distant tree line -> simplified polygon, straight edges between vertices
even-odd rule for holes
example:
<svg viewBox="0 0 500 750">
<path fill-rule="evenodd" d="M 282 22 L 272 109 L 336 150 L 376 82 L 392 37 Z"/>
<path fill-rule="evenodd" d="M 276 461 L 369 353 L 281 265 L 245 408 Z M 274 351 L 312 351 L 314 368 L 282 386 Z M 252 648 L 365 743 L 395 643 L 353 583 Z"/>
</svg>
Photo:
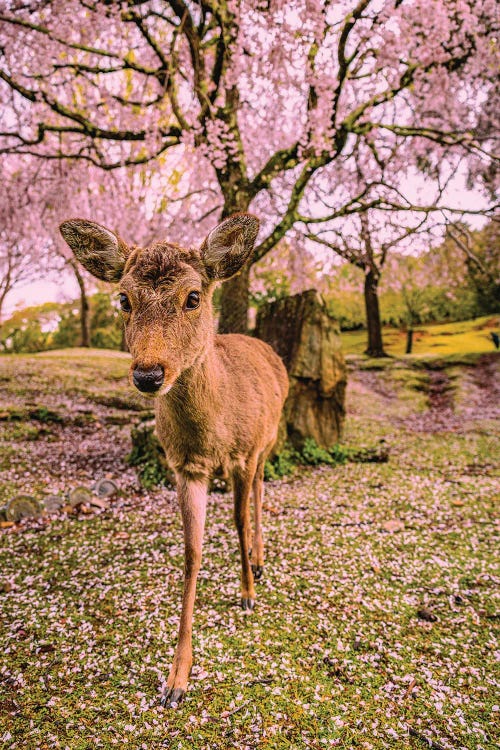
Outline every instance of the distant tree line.
<svg viewBox="0 0 500 750">
<path fill-rule="evenodd" d="M 61 303 L 51 303 L 30 307 L 17 311 L 0 326 L 0 350 L 4 353 L 25 353 L 64 348 L 82 346 L 81 308 L 77 302 Z M 123 349 L 123 330 L 121 318 L 113 297 L 103 291 L 90 296 L 88 302 L 89 342 L 90 346 L 98 348 L 115 349 Z"/>
<path fill-rule="evenodd" d="M 441 244 L 418 251 L 410 242 L 404 251 L 394 248 L 384 256 L 383 264 L 375 254 L 375 261 L 378 265 L 379 279 L 376 290 L 380 308 L 380 322 L 384 325 L 406 328 L 430 322 L 462 320 L 500 312 L 500 222 L 491 219 L 482 229 L 473 231 L 463 224 L 448 226 Z M 281 250 L 255 268 L 252 301 L 256 305 L 311 287 L 319 288 L 332 312 L 343 330 L 367 328 L 366 275 L 362 263 L 346 262 L 325 272 L 318 259 L 291 246 L 282 246 Z"/>
</svg>

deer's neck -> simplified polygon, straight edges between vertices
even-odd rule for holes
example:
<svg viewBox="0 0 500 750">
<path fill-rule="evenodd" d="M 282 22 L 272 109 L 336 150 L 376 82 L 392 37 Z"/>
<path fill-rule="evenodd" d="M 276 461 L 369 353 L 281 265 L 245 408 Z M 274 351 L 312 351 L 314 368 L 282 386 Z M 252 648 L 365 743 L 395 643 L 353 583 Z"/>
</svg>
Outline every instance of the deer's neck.
<svg viewBox="0 0 500 750">
<path fill-rule="evenodd" d="M 205 422 L 216 409 L 219 400 L 221 373 L 216 351 L 212 340 L 201 357 L 189 368 L 182 373 L 169 391 L 164 397 L 164 406 L 173 418 L 178 417 L 182 422 L 185 429 L 190 422 L 194 423 L 199 427 Z"/>
</svg>

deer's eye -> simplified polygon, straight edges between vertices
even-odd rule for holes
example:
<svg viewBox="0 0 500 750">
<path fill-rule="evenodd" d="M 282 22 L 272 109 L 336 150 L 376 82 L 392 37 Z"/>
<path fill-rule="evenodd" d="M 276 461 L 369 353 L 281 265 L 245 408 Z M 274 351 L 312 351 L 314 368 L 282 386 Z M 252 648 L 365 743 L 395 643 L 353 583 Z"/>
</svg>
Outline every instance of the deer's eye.
<svg viewBox="0 0 500 750">
<path fill-rule="evenodd" d="M 129 300 L 126 294 L 122 293 L 119 296 L 120 308 L 121 306 L 122 311 L 126 312 L 130 312 L 132 308 Z"/>
<path fill-rule="evenodd" d="M 197 291 L 193 291 L 188 294 L 185 304 L 185 309 L 189 310 L 193 310 L 199 307 L 200 301 L 200 295 Z"/>
</svg>

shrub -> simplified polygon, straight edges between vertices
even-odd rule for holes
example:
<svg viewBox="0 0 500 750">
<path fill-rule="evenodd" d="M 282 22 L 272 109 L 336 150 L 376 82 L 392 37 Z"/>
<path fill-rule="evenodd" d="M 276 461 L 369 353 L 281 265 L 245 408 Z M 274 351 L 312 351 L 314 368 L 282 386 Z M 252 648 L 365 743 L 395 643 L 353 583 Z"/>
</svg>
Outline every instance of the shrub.
<svg viewBox="0 0 500 750">
<path fill-rule="evenodd" d="M 307 438 L 304 442 L 302 449 L 298 451 L 288 444 L 281 453 L 276 455 L 272 460 L 266 462 L 265 469 L 265 480 L 281 479 L 285 476 L 293 476 L 299 466 L 338 465 L 348 462 L 364 463 L 373 462 L 382 463 L 388 461 L 389 453 L 387 446 L 382 441 L 377 447 L 352 447 L 337 443 L 328 449 L 319 446 L 313 438 Z"/>
</svg>

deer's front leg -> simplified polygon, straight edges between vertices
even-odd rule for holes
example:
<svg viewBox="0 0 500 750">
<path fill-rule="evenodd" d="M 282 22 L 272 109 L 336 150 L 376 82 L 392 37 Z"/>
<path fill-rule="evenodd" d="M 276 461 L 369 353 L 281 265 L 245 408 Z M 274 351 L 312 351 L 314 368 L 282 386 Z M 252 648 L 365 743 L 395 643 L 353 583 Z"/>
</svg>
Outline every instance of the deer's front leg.
<svg viewBox="0 0 500 750">
<path fill-rule="evenodd" d="M 249 554 L 250 524 L 250 498 L 256 466 L 256 462 L 249 462 L 244 469 L 237 469 L 233 476 L 234 498 L 234 516 L 240 544 L 242 569 L 241 582 L 241 606 L 244 611 L 253 610 L 255 603 L 255 592 L 253 575 L 250 563 Z"/>
<path fill-rule="evenodd" d="M 194 479 L 181 475 L 177 475 L 177 489 L 183 524 L 185 552 L 184 575 L 184 585 L 178 641 L 165 692 L 161 700 L 162 706 L 171 706 L 179 703 L 184 699 L 192 663 L 192 624 L 197 578 L 201 563 L 202 545 L 206 512 L 207 490 L 207 481 L 203 479 Z"/>
</svg>

